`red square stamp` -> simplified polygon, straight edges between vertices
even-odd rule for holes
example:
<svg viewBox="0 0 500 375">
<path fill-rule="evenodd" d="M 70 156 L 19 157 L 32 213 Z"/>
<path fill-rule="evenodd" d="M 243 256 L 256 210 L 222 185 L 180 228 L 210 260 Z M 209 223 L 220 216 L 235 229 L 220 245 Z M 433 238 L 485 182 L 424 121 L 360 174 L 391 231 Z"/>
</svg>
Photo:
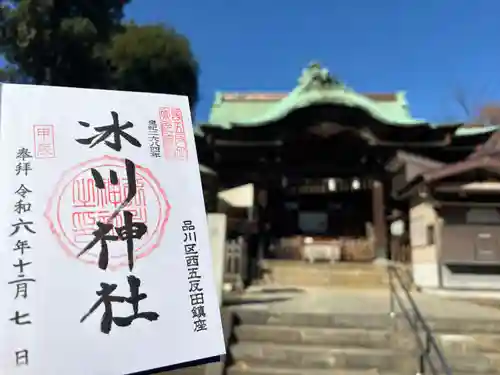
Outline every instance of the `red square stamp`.
<svg viewBox="0 0 500 375">
<path fill-rule="evenodd" d="M 163 107 L 159 109 L 160 125 L 163 140 L 164 154 L 165 158 L 169 159 L 184 160 L 188 160 L 188 152 L 182 111 L 180 108 L 168 107 Z"/>
<path fill-rule="evenodd" d="M 35 158 L 55 158 L 55 148 L 54 125 L 33 125 L 34 146 Z"/>
</svg>

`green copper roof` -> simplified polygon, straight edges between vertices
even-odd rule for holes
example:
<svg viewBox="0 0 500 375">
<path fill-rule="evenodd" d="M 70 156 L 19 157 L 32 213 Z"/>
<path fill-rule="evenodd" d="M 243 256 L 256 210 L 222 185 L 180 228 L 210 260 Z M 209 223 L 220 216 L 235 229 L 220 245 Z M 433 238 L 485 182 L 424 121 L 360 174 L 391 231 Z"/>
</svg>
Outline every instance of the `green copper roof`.
<svg viewBox="0 0 500 375">
<path fill-rule="evenodd" d="M 455 136 L 459 137 L 462 136 L 469 136 L 490 133 L 499 129 L 500 127 L 500 126 L 485 126 L 483 127 L 474 127 L 470 128 L 464 127 L 458 128 L 456 132 L 455 131 Z"/>
<path fill-rule="evenodd" d="M 225 101 L 223 93 L 217 91 L 214 103 L 211 110 L 209 118 L 209 123 L 218 126 L 229 128 L 231 123 L 238 122 L 242 122 L 255 117 L 270 110 L 280 99 L 270 100 L 241 100 Z"/>
<path fill-rule="evenodd" d="M 303 71 L 296 88 L 281 100 L 271 101 L 256 101 L 223 103 L 220 92 L 213 106 L 209 121 L 212 125 L 227 128 L 234 126 L 245 126 L 249 127 L 266 125 L 278 121 L 297 109 L 304 108 L 312 105 L 329 104 L 341 105 L 349 107 L 357 107 L 363 109 L 375 118 L 382 122 L 393 125 L 406 126 L 427 124 L 426 120 L 414 119 L 409 113 L 406 100 L 403 92 L 398 93 L 396 101 L 386 102 L 376 101 L 345 86 L 329 74 L 328 70 L 322 68 L 319 64 L 313 63 Z"/>
<path fill-rule="evenodd" d="M 360 108 L 364 110 L 374 118 L 388 125 L 399 126 L 427 125 L 434 128 L 440 125 L 431 125 L 427 121 L 412 117 L 409 111 L 404 92 L 399 92 L 394 95 L 391 94 L 389 99 L 380 100 L 380 95 L 360 94 L 347 87 L 330 75 L 328 71 L 315 63 L 304 69 L 296 87 L 289 93 L 239 93 L 233 94 L 217 92 L 210 114 L 209 123 L 204 125 L 224 128 L 228 129 L 234 127 L 257 127 L 266 125 L 280 120 L 295 110 L 313 105 L 330 104 Z M 500 129 L 500 125 L 470 128 L 464 127 L 458 128 L 454 135 L 458 137 L 464 137 L 490 133 Z M 196 135 L 201 136 L 202 132 L 200 128 L 196 128 Z"/>
<path fill-rule="evenodd" d="M 204 134 L 202 130 L 199 126 L 195 126 L 197 127 L 193 127 L 194 132 L 193 130 L 195 136 L 203 136 Z"/>
</svg>

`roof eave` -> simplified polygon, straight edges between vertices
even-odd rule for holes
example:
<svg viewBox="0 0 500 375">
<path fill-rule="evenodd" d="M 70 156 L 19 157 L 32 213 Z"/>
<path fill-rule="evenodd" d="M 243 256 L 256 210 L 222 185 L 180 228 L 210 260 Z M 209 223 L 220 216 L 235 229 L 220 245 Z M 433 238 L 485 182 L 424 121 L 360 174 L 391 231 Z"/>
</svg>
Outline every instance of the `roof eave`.
<svg viewBox="0 0 500 375">
<path fill-rule="evenodd" d="M 385 169 L 390 172 L 396 172 L 400 168 L 407 163 L 413 163 L 427 167 L 430 169 L 437 168 L 442 168 L 445 164 L 436 160 L 435 160 L 411 153 L 405 151 L 399 150 L 393 158 L 386 164 Z"/>
<path fill-rule="evenodd" d="M 340 100 L 341 99 L 336 100 L 330 97 L 321 97 L 311 100 L 303 99 L 295 103 L 288 105 L 283 108 L 278 108 L 274 110 L 274 113 L 269 113 L 259 118 L 253 120 L 241 122 L 232 122 L 230 126 L 239 127 L 256 127 L 265 126 L 283 119 L 298 110 L 313 106 L 326 105 L 332 105 L 343 106 L 347 108 L 356 108 L 364 111 L 369 115 L 377 120 L 390 126 L 406 127 L 419 126 L 431 126 L 427 121 L 409 118 L 404 121 L 393 119 L 386 115 L 380 110 L 376 111 L 361 105 L 352 102 Z"/>
</svg>

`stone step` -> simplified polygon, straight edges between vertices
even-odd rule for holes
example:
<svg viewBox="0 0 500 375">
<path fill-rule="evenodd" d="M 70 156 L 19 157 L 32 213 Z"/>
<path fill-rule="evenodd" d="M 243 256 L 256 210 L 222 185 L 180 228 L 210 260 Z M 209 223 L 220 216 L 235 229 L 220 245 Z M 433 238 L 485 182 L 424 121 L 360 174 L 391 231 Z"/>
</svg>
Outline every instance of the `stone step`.
<svg viewBox="0 0 500 375">
<path fill-rule="evenodd" d="M 292 368 L 329 369 L 374 369 L 389 370 L 394 368 L 395 364 L 395 357 L 392 350 L 382 349 L 350 348 L 345 347 L 337 348 L 321 346 L 272 344 L 259 342 L 240 342 L 231 347 L 231 353 L 234 361 L 241 366 L 250 366 L 255 365 L 271 367 Z"/>
<path fill-rule="evenodd" d="M 273 268 L 268 269 L 272 274 L 277 275 L 299 274 L 304 275 L 326 275 L 337 276 L 335 275 L 344 276 L 359 276 L 376 277 L 383 278 L 387 277 L 387 272 L 384 270 L 375 270 L 371 271 L 365 270 L 341 270 L 333 268 L 321 267 L 316 267 L 304 264 L 301 267 Z"/>
<path fill-rule="evenodd" d="M 336 370 L 332 369 L 323 370 L 317 369 L 301 368 L 297 369 L 281 368 L 268 367 L 242 366 L 237 365 L 235 366 L 231 366 L 227 371 L 227 375 L 415 375 L 416 371 L 401 372 L 381 371 L 375 369 L 363 370 L 346 370 L 340 369 Z M 477 375 L 477 373 L 469 372 L 454 372 L 453 375 Z M 483 375 L 498 375 L 495 373 L 484 373 Z"/>
<path fill-rule="evenodd" d="M 253 368 L 264 368 L 281 369 L 281 371 L 331 370 L 342 371 L 364 371 L 375 370 L 387 372 L 394 372 L 399 368 L 398 374 L 410 373 L 409 369 L 416 368 L 417 364 L 417 357 L 402 353 L 396 353 L 392 350 L 351 348 L 345 347 L 338 348 L 319 346 L 310 346 L 271 344 L 264 344 L 260 342 L 247 342 L 234 345 L 231 351 L 236 368 L 246 370 Z M 463 355 L 461 356 L 447 356 L 447 360 L 454 374 L 500 375 L 499 356 L 483 355 Z"/>
<path fill-rule="evenodd" d="M 473 354 L 453 355 L 445 354 L 447 362 L 448 362 L 454 372 L 471 373 L 479 375 L 480 374 L 491 374 L 500 375 L 500 354 L 490 354 Z"/>
<path fill-rule="evenodd" d="M 375 369 L 363 370 L 345 370 L 341 369 L 337 370 L 331 369 L 324 370 L 324 369 L 297 368 L 293 369 L 289 368 L 261 367 L 236 365 L 231 367 L 227 370 L 227 375 L 402 375 L 394 372 L 381 372 Z"/>
<path fill-rule="evenodd" d="M 294 326 L 321 328 L 344 328 L 377 329 L 383 330 L 391 328 L 394 324 L 394 320 L 390 318 L 388 314 L 371 314 L 367 313 L 351 314 L 332 314 L 313 312 L 283 312 L 277 313 L 267 310 L 238 308 L 234 308 L 234 311 L 241 324 L 261 325 Z M 458 319 L 436 318 L 427 318 L 427 322 L 432 331 L 435 336 L 444 335 L 468 335 L 482 337 L 497 343 L 500 336 L 500 320 L 474 319 L 456 318 Z"/>
<path fill-rule="evenodd" d="M 276 326 L 268 325 L 242 325 L 235 328 L 235 334 L 238 341 L 269 342 L 280 344 L 313 345 L 358 347 L 363 348 L 387 348 L 391 340 L 390 333 L 384 330 L 348 329 L 333 329 L 321 328 Z"/>
<path fill-rule="evenodd" d="M 449 353 L 443 352 L 443 355 L 448 365 L 451 369 L 454 375 L 463 373 L 496 375 L 500 375 L 500 356 L 497 354 L 487 353 L 463 353 L 459 355 L 455 353 Z M 418 368 L 419 360 L 418 352 L 413 352 L 413 354 L 406 353 L 403 359 L 399 363 L 398 368 L 413 369 Z M 442 364 L 438 359 L 435 353 L 431 352 L 430 356 L 432 359 L 435 369 L 444 372 Z M 426 373 L 432 373 L 430 366 L 425 361 Z"/>
<path fill-rule="evenodd" d="M 500 353 L 500 335 L 488 334 L 445 334 L 435 333 L 435 337 L 438 343 L 444 352 L 453 354 L 476 353 Z"/>
<path fill-rule="evenodd" d="M 298 281 L 307 282 L 316 282 L 324 284 L 331 283 L 340 285 L 344 282 L 353 283 L 363 283 L 369 284 L 374 282 L 387 284 L 388 275 L 385 267 L 371 264 L 350 264 L 340 263 L 336 264 L 322 263 L 316 263 L 312 264 L 299 261 L 268 261 L 264 264 L 269 273 L 270 279 L 277 283 L 295 283 L 299 284 Z"/>
<path fill-rule="evenodd" d="M 275 313 L 267 310 L 235 308 L 234 311 L 240 324 L 284 326 L 295 327 L 328 328 L 376 329 L 385 330 L 391 327 L 394 321 L 388 315 L 376 314 L 340 314 L 297 312 L 289 312 Z"/>
<path fill-rule="evenodd" d="M 308 276 L 300 275 L 290 275 L 286 276 L 280 276 L 266 279 L 266 285 L 286 285 L 306 287 L 323 287 L 346 288 L 359 288 L 374 289 L 387 288 L 388 283 L 386 280 L 382 280 L 378 278 L 358 277 L 332 277 L 321 275 Z"/>
<path fill-rule="evenodd" d="M 266 277 L 270 283 L 274 283 L 278 285 L 299 285 L 304 282 L 314 283 L 313 282 L 335 285 L 341 286 L 345 284 L 363 285 L 363 284 L 368 286 L 372 283 L 376 283 L 382 285 L 387 286 L 388 282 L 385 278 L 375 275 L 344 275 L 346 276 L 339 275 L 317 274 L 303 275 L 305 274 L 288 274 L 284 275 L 279 275 Z"/>
<path fill-rule="evenodd" d="M 457 334 L 461 335 L 470 334 L 477 334 L 500 335 L 500 320 L 496 319 L 489 320 L 487 319 L 468 319 L 462 318 L 452 319 L 426 318 L 429 326 L 435 335 L 444 334 Z"/>
<path fill-rule="evenodd" d="M 271 269 L 272 274 L 275 276 L 285 276 L 292 275 L 301 276 L 299 275 L 308 276 L 315 276 L 322 275 L 332 277 L 345 278 L 343 277 L 375 278 L 383 280 L 387 280 L 387 273 L 384 271 L 366 271 L 344 270 L 339 270 L 323 268 L 309 268 L 306 264 L 301 268 L 275 269 Z"/>
</svg>

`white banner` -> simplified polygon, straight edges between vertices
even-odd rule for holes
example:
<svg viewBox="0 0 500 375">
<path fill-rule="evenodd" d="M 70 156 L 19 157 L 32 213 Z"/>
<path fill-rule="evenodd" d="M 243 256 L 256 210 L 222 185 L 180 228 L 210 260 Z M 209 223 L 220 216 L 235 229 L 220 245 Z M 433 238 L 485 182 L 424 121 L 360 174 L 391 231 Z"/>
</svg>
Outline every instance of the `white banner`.
<svg viewBox="0 0 500 375">
<path fill-rule="evenodd" d="M 225 354 L 217 294 L 215 290 L 208 231 L 188 100 L 184 97 L 167 95 L 21 85 L 2 85 L 0 119 L 2 142 L 1 153 L 4 172 L 1 186 L 2 228 L 0 255 L 1 279 L 0 373 L 11 375 L 122 375 Z"/>
</svg>

